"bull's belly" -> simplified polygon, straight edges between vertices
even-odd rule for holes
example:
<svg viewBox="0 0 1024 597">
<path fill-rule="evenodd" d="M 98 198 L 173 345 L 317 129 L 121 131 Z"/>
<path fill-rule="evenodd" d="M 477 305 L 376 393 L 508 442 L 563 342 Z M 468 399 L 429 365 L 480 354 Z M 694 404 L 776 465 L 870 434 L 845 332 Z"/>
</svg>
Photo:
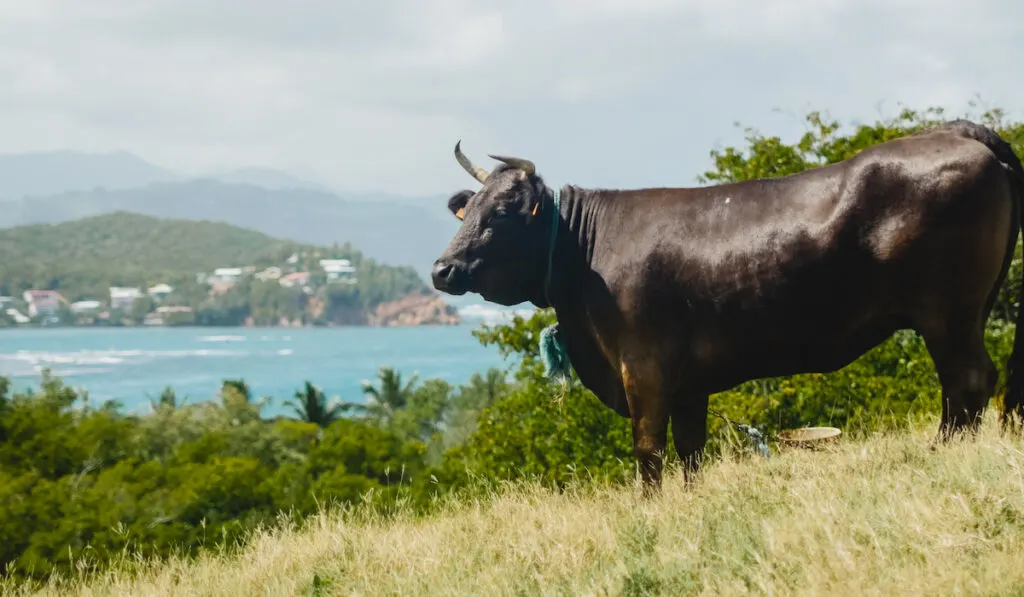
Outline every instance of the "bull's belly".
<svg viewBox="0 0 1024 597">
<path fill-rule="evenodd" d="M 750 380 L 808 373 L 829 373 L 845 367 L 899 330 L 911 327 L 907 319 L 892 315 L 868 319 L 839 328 L 825 329 L 807 321 L 790 329 L 758 330 L 756 326 L 746 328 L 742 333 L 721 334 L 713 353 L 696 350 L 688 368 L 689 384 L 702 394 L 723 391 Z"/>
</svg>

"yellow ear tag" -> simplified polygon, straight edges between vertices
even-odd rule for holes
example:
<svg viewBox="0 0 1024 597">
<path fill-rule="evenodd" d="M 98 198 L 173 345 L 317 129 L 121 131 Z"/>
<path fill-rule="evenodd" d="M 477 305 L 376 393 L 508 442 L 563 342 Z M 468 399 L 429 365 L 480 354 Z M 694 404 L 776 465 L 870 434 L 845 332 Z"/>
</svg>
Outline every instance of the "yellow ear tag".
<svg viewBox="0 0 1024 597">
<path fill-rule="evenodd" d="M 536 216 L 539 207 L 539 203 L 536 203 L 532 211 L 532 216 Z"/>
<path fill-rule="evenodd" d="M 463 220 L 464 216 L 464 208 L 459 208 L 457 212 L 455 213 L 455 217 L 460 220 Z"/>
</svg>

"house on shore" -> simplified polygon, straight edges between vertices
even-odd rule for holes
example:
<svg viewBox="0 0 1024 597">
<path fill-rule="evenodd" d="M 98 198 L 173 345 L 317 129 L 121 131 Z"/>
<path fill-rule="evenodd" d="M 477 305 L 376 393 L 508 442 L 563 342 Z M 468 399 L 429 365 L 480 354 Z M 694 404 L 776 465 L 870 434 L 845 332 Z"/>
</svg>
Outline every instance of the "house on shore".
<svg viewBox="0 0 1024 597">
<path fill-rule="evenodd" d="M 326 278 L 328 282 L 333 282 L 356 283 L 355 270 L 349 259 L 320 259 L 319 264 L 326 274 Z"/>
<path fill-rule="evenodd" d="M 66 303 L 66 301 L 57 291 L 51 290 L 29 290 L 24 292 L 23 297 L 24 302 L 28 305 L 29 317 L 46 316 L 52 316 L 56 314 L 60 307 L 60 303 Z"/>
<path fill-rule="evenodd" d="M 232 288 L 239 280 L 244 275 L 253 273 L 256 269 L 249 266 L 245 267 L 224 267 L 215 269 L 212 275 L 205 279 L 205 283 L 211 287 L 209 295 L 223 294 Z"/>
<path fill-rule="evenodd" d="M 101 302 L 97 300 L 84 300 L 75 302 L 70 305 L 71 312 L 77 315 L 88 314 L 98 312 L 102 306 Z"/>
<path fill-rule="evenodd" d="M 110 307 L 112 309 L 123 311 L 129 311 L 134 304 L 135 300 L 144 296 L 140 288 L 134 287 L 109 287 Z"/>
<path fill-rule="evenodd" d="M 266 282 L 274 280 L 278 280 L 282 277 L 283 273 L 280 267 L 272 266 L 255 274 L 254 277 L 259 280 Z"/>
<path fill-rule="evenodd" d="M 147 290 L 147 294 L 156 302 L 162 302 L 166 300 L 173 291 L 172 287 L 164 283 L 162 283 L 151 287 Z"/>
<path fill-rule="evenodd" d="M 26 324 L 30 323 L 31 319 L 27 316 L 23 314 L 15 308 L 11 307 L 5 310 L 5 312 L 12 321 L 17 324 Z"/>
<path fill-rule="evenodd" d="M 297 272 L 280 277 L 279 284 L 284 287 L 290 288 L 298 286 L 301 287 L 308 285 L 310 278 L 310 272 Z"/>
</svg>

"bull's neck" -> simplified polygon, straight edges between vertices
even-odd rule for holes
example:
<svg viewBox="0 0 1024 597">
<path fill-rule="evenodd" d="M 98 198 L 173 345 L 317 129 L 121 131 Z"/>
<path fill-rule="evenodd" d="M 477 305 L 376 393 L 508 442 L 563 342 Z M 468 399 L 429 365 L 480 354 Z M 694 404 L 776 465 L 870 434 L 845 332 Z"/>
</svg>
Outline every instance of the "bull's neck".
<svg viewBox="0 0 1024 597">
<path fill-rule="evenodd" d="M 580 291 L 592 264 L 599 218 L 605 204 L 595 192 L 567 185 L 561 188 L 558 206 L 558 216 L 549 224 L 557 227 L 550 261 L 551 269 L 544 272 L 550 281 L 546 289 L 542 288 L 541 293 L 533 302 L 540 307 L 566 308 L 577 302 Z M 546 210 L 555 210 L 555 205 L 550 195 Z M 545 249 L 552 251 L 550 240 L 546 240 Z"/>
</svg>

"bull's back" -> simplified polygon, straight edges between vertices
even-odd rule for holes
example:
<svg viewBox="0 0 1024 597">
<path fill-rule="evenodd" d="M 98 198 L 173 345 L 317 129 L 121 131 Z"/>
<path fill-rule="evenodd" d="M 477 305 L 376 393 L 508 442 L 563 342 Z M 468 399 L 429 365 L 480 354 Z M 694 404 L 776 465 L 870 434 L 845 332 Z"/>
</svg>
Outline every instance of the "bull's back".
<svg viewBox="0 0 1024 597">
<path fill-rule="evenodd" d="M 646 322 L 652 330 L 689 339 L 688 353 L 680 356 L 708 377 L 709 386 L 731 385 L 736 379 L 838 369 L 890 335 L 895 329 L 914 326 L 915 318 L 937 316 L 948 302 L 978 305 L 996 284 L 1010 232 L 1011 197 L 1000 164 L 982 144 L 952 134 L 941 133 L 903 139 L 876 146 L 847 161 L 789 177 L 702 189 L 694 196 L 662 199 L 662 216 L 657 233 L 644 235 L 647 251 L 638 270 L 649 278 L 640 285 L 652 293 L 639 302 L 663 320 Z"/>
</svg>

